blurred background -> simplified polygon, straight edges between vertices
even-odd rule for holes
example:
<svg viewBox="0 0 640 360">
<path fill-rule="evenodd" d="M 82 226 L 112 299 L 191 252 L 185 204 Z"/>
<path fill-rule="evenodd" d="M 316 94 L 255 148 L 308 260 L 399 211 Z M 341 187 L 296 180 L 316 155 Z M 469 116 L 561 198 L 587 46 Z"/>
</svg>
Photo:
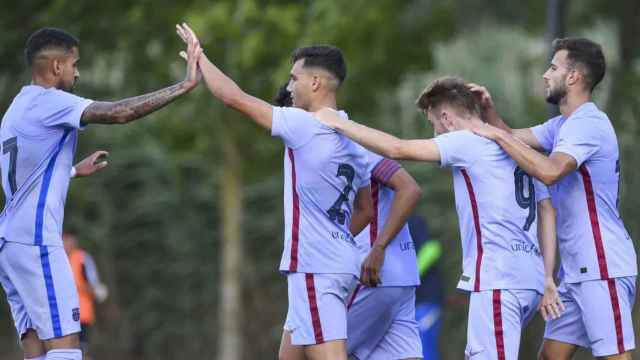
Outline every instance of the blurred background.
<svg viewBox="0 0 640 360">
<path fill-rule="evenodd" d="M 248 92 L 268 100 L 288 78 L 290 53 L 297 47 L 317 43 L 332 43 L 343 49 L 348 65 L 348 76 L 338 101 L 353 119 L 408 138 L 433 136 L 431 127 L 415 109 L 414 100 L 428 82 L 443 75 L 456 75 L 489 87 L 499 112 L 514 127 L 529 126 L 546 120 L 550 110 L 544 102 L 542 75 L 548 64 L 550 39 L 562 35 L 590 37 L 603 45 L 608 64 L 607 76 L 596 92 L 596 103 L 608 113 L 617 131 L 620 144 L 623 177 L 621 211 L 633 239 L 640 238 L 640 196 L 632 189 L 640 187 L 639 125 L 640 107 L 640 1 L 482 0 L 301 0 L 133 1 L 24 0 L 4 2 L 0 18 L 0 110 L 3 114 L 20 87 L 30 81 L 23 59 L 23 46 L 29 34 L 41 26 L 63 27 L 81 39 L 80 81 L 75 93 L 92 99 L 113 100 L 148 92 L 183 79 L 185 67 L 177 52 L 183 47 L 173 28 L 175 23 L 187 20 L 195 29 L 209 58 Z M 97 305 L 91 352 L 94 359 L 275 359 L 287 307 L 285 279 L 277 271 L 283 242 L 282 143 L 218 101 L 203 87 L 147 118 L 127 126 L 91 126 L 81 134 L 77 159 L 101 148 L 111 152 L 110 167 L 90 178 L 73 179 L 66 207 L 65 229 L 76 234 L 79 245 L 91 253 L 110 294 L 106 301 Z M 442 359 L 462 359 L 466 333 L 467 297 L 454 289 L 461 269 L 459 236 L 450 174 L 434 165 L 404 163 L 425 190 L 417 212 L 428 221 L 431 235 L 443 245 L 438 264 L 445 290 L 440 348 Z M 21 359 L 7 303 L 0 295 L 0 359 Z M 534 359 L 542 336 L 543 322 L 538 316 L 524 332 L 520 359 Z M 580 352 L 578 359 L 591 358 L 588 352 Z"/>
</svg>

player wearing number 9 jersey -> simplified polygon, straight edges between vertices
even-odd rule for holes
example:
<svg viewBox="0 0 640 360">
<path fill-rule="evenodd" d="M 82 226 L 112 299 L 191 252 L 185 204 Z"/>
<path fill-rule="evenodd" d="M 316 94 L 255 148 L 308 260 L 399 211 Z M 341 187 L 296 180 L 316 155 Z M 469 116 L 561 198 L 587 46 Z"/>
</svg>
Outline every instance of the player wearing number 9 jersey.
<svg viewBox="0 0 640 360">
<path fill-rule="evenodd" d="M 284 142 L 284 198 L 285 220 L 284 248 L 279 270 L 287 275 L 289 304 L 279 355 L 279 359 L 300 359 L 309 358 L 346 359 L 346 311 L 348 295 L 355 287 L 359 273 L 359 255 L 352 234 L 361 231 L 368 223 L 373 212 L 370 197 L 366 150 L 320 123 L 311 112 L 326 106 L 336 109 L 336 93 L 346 75 L 346 66 L 340 50 L 331 46 L 311 46 L 298 49 L 293 53 L 288 87 L 294 107 L 276 107 L 245 93 L 203 54 L 199 63 L 205 82 L 213 94 L 228 105 L 245 114 Z M 187 42 L 198 42 L 195 33 L 185 25 L 178 27 L 178 34 Z"/>
<path fill-rule="evenodd" d="M 77 334 L 80 330 L 77 292 L 72 272 L 61 239 L 66 198 L 79 129 L 90 123 L 122 124 L 135 120 L 160 108 L 194 88 L 198 83 L 196 62 L 198 47 L 188 48 L 187 77 L 181 82 L 149 94 L 113 102 L 92 101 L 72 94 L 73 88 L 78 79 L 79 40 L 61 29 L 43 28 L 29 36 L 25 49 L 26 60 L 32 74 L 32 83 L 22 88 L 3 117 L 0 133 L 2 149 L 2 184 L 6 201 L 0 217 L 0 281 L 7 297 L 26 358 L 42 358 L 47 351 L 46 359 L 78 359 L 82 358 Z M 88 163 L 88 171 L 96 165 Z M 78 171 L 78 176 L 90 173 Z"/>
<path fill-rule="evenodd" d="M 444 167 L 450 167 L 453 173 L 455 194 L 463 251 L 463 270 L 457 288 L 470 292 L 470 301 L 466 355 L 469 359 L 517 359 L 521 330 L 537 309 L 545 289 L 545 274 L 552 274 L 555 243 L 554 231 L 542 231 L 539 244 L 537 233 L 537 217 L 551 218 L 548 213 L 553 212 L 546 190 L 520 169 L 512 159 L 494 142 L 473 134 L 468 129 L 475 123 L 481 123 L 479 106 L 464 82 L 454 77 L 434 81 L 418 98 L 418 107 L 426 113 L 438 136 L 427 140 L 403 140 L 350 121 L 340 121 L 331 110 L 323 110 L 317 114 L 323 122 L 375 152 L 391 158 L 438 162 Z M 554 286 L 545 295 L 557 299 Z"/>
</svg>

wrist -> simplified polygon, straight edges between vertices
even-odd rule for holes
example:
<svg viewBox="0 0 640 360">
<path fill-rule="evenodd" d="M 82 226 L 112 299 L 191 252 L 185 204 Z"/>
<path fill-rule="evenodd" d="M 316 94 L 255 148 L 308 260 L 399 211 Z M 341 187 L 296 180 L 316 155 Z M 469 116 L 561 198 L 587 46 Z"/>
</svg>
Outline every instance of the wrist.
<svg viewBox="0 0 640 360">
<path fill-rule="evenodd" d="M 70 178 L 73 178 L 77 176 L 77 171 L 75 166 L 72 166 L 70 172 Z"/>
</svg>

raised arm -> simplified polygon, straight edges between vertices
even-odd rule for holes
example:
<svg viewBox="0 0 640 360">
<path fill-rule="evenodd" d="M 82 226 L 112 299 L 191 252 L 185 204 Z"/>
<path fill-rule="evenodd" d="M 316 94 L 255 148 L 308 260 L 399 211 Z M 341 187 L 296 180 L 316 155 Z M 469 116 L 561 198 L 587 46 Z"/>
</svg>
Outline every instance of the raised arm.
<svg viewBox="0 0 640 360">
<path fill-rule="evenodd" d="M 544 264 L 544 294 L 539 306 L 539 310 L 544 320 L 553 319 L 559 317 L 564 310 L 564 306 L 558 294 L 553 274 L 555 267 L 557 241 L 556 238 L 556 213 L 551 203 L 550 199 L 546 198 L 538 203 L 538 237 Z"/>
<path fill-rule="evenodd" d="M 207 87 L 215 97 L 221 100 L 224 104 L 237 110 L 252 119 L 259 125 L 267 129 L 271 129 L 273 108 L 270 104 L 246 93 L 230 78 L 220 70 L 203 54 L 200 58 L 198 63 Z M 194 32 L 185 24 L 176 26 L 178 35 L 188 44 L 200 46 L 198 40 Z"/>
<path fill-rule="evenodd" d="M 111 124 L 124 124 L 141 118 L 165 106 L 184 94 L 186 94 L 196 87 L 199 81 L 199 74 L 197 61 L 202 53 L 202 50 L 197 43 L 188 44 L 185 56 L 187 61 L 186 75 L 184 80 L 174 85 L 158 90 L 154 92 L 113 102 L 96 101 L 90 104 L 84 111 L 81 117 L 81 122 L 86 124 L 90 123 Z"/>
<path fill-rule="evenodd" d="M 384 185 L 394 189 L 394 196 L 389 215 L 379 235 L 375 241 L 368 255 L 364 261 L 361 268 L 361 280 L 365 285 L 374 287 L 381 283 L 380 276 L 380 272 L 384 262 L 386 248 L 404 226 L 422 194 L 422 191 L 412 176 L 405 169 L 399 168 Z"/>
<path fill-rule="evenodd" d="M 530 128 L 516 129 L 512 129 L 498 114 L 489 91 L 484 87 L 477 84 L 471 83 L 467 85 L 471 91 L 476 97 L 476 98 L 481 105 L 483 111 L 482 115 L 484 120 L 489 124 L 508 132 L 532 148 L 542 151 L 542 147 Z"/>
<path fill-rule="evenodd" d="M 524 171 L 542 181 L 545 185 L 549 185 L 553 184 L 561 179 L 569 173 L 577 169 L 577 161 L 571 156 L 561 152 L 554 152 L 549 156 L 544 155 L 533 149 L 517 138 L 510 133 L 503 130 L 487 124 L 472 128 L 472 131 L 477 134 L 496 141 L 518 164 Z"/>
<path fill-rule="evenodd" d="M 398 160 L 411 160 L 436 162 L 440 161 L 440 154 L 436 143 L 431 139 L 405 140 L 386 133 L 357 123 L 353 121 L 344 119 L 333 109 L 325 108 L 315 113 L 315 116 L 323 123 L 348 137 L 372 151 L 391 159 Z"/>
</svg>

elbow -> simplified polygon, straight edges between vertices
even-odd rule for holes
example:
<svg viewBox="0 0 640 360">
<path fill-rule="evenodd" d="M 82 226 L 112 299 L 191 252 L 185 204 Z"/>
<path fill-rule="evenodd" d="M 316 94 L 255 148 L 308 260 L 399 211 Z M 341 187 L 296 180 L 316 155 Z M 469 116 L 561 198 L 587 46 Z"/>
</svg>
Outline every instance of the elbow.
<svg viewBox="0 0 640 360">
<path fill-rule="evenodd" d="M 543 183 L 547 186 L 549 186 L 553 185 L 561 179 L 561 174 L 560 172 L 555 170 L 556 169 L 548 169 L 548 170 L 541 172 L 541 173 L 537 178 Z"/>
</svg>

